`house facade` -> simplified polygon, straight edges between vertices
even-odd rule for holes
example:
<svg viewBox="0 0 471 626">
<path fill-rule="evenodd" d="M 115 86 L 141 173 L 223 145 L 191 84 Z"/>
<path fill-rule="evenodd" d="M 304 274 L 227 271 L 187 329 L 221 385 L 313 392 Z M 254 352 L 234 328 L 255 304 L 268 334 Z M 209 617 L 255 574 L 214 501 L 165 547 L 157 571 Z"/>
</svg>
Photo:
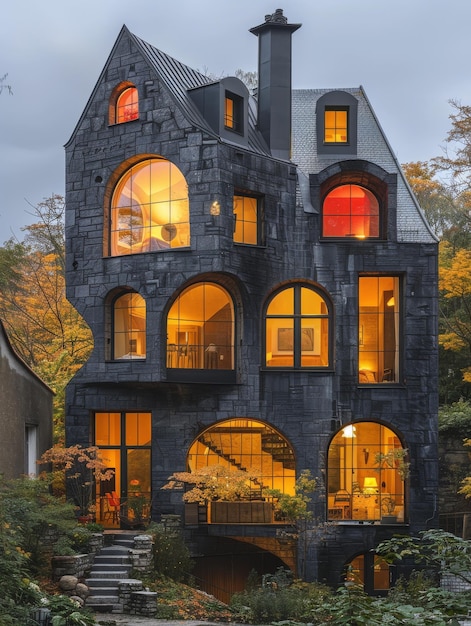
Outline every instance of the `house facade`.
<svg viewBox="0 0 471 626">
<path fill-rule="evenodd" d="M 17 354 L 12 347 L 4 327 L 0 320 L 0 423 L 2 430 L 2 436 L 0 440 L 0 474 L 7 479 L 14 479 L 24 475 L 36 476 L 38 472 L 37 460 L 43 452 L 52 446 L 53 391 L 35 374 Z"/>
<path fill-rule="evenodd" d="M 368 591 L 383 591 L 389 584 L 388 566 L 373 559 L 371 548 L 395 532 L 414 532 L 437 524 L 437 241 L 417 203 L 362 88 L 293 90 L 291 84 L 291 43 L 299 24 L 291 24 L 279 9 L 251 30 L 259 44 L 259 83 L 255 98 L 238 78 L 211 79 L 163 53 L 123 27 L 66 148 L 66 199 L 67 297 L 92 328 L 95 350 L 67 387 L 67 443 L 99 446 L 116 472 L 112 481 L 97 490 L 97 519 L 116 527 L 124 517 L 115 513 L 137 493 L 145 499 L 155 521 L 168 514 L 181 514 L 187 538 L 196 557 L 200 585 L 222 597 L 243 587 L 252 568 L 262 573 L 287 565 L 307 579 L 339 584 L 347 565 L 359 575 Z M 172 473 L 215 467 L 256 471 L 250 496 L 235 502 L 184 505 L 182 489 L 163 489 Z M 314 520 L 296 538 L 266 493 L 267 488 L 294 494 L 296 479 L 307 469 L 318 482 L 310 504 Z"/>
</svg>

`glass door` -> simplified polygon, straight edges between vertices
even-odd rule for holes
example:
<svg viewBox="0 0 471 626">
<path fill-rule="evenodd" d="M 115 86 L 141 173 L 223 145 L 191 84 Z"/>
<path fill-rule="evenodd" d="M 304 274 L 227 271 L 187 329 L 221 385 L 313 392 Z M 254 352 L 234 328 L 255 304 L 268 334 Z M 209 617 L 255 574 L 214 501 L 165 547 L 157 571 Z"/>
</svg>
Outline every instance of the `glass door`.
<svg viewBox="0 0 471 626">
<path fill-rule="evenodd" d="M 111 480 L 99 482 L 96 487 L 96 521 L 108 528 L 129 527 L 136 527 L 149 521 L 151 509 L 151 414 L 139 412 L 100 412 L 95 414 L 95 445 L 99 448 L 108 468 L 115 470 Z"/>
</svg>

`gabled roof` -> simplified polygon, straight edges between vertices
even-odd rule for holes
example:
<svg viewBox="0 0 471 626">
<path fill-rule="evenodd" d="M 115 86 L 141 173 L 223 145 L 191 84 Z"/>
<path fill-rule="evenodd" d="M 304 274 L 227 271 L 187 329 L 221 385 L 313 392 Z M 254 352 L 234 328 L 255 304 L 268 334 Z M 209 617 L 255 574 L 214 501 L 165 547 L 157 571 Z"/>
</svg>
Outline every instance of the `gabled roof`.
<svg viewBox="0 0 471 626">
<path fill-rule="evenodd" d="M 15 370 L 22 376 L 27 376 L 36 380 L 41 385 L 54 395 L 54 391 L 40 378 L 18 354 L 12 346 L 3 323 L 0 319 L 0 358 L 4 358 L 8 360 L 10 369 Z"/>
<path fill-rule="evenodd" d="M 105 74 L 118 48 L 125 38 L 129 38 L 137 47 L 150 68 L 167 88 L 169 93 L 189 123 L 199 128 L 219 141 L 229 143 L 218 135 L 210 126 L 204 118 L 189 94 L 189 90 L 216 82 L 212 77 L 206 76 L 200 72 L 182 63 L 130 32 L 124 24 L 115 43 L 88 102 L 72 135 L 71 140 L 82 120 L 86 115 L 90 104 L 94 98 Z M 249 109 L 248 148 L 269 157 L 269 151 L 261 135 L 256 128 L 256 103 L 252 96 L 249 103 Z"/>
</svg>

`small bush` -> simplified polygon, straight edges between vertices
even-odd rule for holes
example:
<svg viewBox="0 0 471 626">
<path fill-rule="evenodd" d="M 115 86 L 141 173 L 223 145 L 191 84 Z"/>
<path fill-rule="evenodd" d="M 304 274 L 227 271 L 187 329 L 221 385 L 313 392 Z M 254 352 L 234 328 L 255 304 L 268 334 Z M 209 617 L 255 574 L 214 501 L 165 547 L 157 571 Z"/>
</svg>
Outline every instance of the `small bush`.
<svg viewBox="0 0 471 626">
<path fill-rule="evenodd" d="M 163 526 L 158 525 L 154 525 L 148 529 L 153 537 L 153 563 L 154 568 L 153 573 L 157 576 L 168 577 L 177 582 L 188 581 L 194 566 L 194 562 L 190 555 L 190 551 L 186 545 L 184 539 L 180 533 L 170 532 L 166 531 Z"/>
</svg>

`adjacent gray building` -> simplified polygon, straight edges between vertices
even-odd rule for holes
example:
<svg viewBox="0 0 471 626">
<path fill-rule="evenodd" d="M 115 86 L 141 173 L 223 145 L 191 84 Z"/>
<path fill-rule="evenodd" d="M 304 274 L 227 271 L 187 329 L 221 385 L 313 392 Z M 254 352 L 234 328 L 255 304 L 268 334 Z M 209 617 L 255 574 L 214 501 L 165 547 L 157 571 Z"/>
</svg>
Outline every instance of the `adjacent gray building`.
<svg viewBox="0 0 471 626">
<path fill-rule="evenodd" d="M 13 349 L 3 325 L 0 320 L 0 422 L 2 433 L 0 440 L 0 474 L 7 479 L 18 478 L 25 475 L 36 476 L 38 472 L 37 460 L 43 452 L 52 446 L 52 436 L 53 392 L 26 364 Z"/>
<path fill-rule="evenodd" d="M 97 444 L 116 471 L 114 479 L 97 490 L 97 518 L 112 528 L 133 517 L 127 505 L 137 493 L 145 498 L 155 520 L 169 514 L 181 514 L 187 539 L 196 558 L 200 585 L 222 598 L 243 587 L 251 568 L 263 573 L 286 565 L 308 580 L 317 579 L 338 585 L 348 566 L 370 592 L 383 593 L 390 584 L 389 569 L 370 552 L 379 541 L 397 532 L 414 532 L 437 524 L 437 241 L 415 199 L 362 88 L 295 90 L 291 89 L 291 38 L 301 24 L 291 24 L 279 9 L 250 31 L 259 39 L 259 86 L 254 96 L 238 78 L 212 79 L 166 55 L 123 27 L 66 147 L 66 188 L 67 296 L 89 324 L 94 336 L 94 352 L 67 387 L 67 443 Z M 173 471 L 199 471 L 212 466 L 256 471 L 250 496 L 240 501 L 184 505 L 182 490 L 162 490 Z M 267 487 L 293 495 L 297 478 L 306 469 L 318 480 L 311 504 L 314 521 L 297 537 L 266 494 Z"/>
</svg>

